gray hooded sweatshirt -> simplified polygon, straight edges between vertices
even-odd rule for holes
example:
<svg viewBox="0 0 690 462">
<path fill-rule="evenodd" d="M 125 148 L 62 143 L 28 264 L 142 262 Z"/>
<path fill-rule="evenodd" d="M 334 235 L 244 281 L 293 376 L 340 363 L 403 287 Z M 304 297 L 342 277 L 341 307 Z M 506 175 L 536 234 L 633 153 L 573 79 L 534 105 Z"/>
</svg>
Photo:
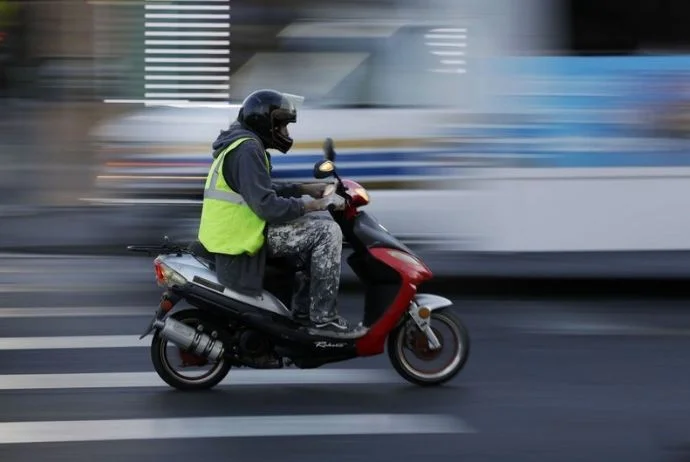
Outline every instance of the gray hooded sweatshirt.
<svg viewBox="0 0 690 462">
<path fill-rule="evenodd" d="M 274 183 L 271 178 L 270 172 L 266 170 L 264 155 L 265 149 L 260 139 L 253 133 L 243 128 L 238 122 L 234 122 L 227 131 L 222 131 L 212 146 L 214 160 L 232 142 L 241 137 L 249 137 L 253 139 L 244 141 L 224 158 L 222 169 L 225 180 L 232 189 L 241 195 L 250 208 L 269 225 L 286 223 L 304 215 L 305 211 L 298 185 Z M 236 256 L 215 254 L 216 269 L 219 282 L 230 289 L 250 295 L 260 295 L 262 288 L 267 254 L 266 243 L 253 257 L 246 254 Z M 268 158 L 270 163 L 270 155 L 266 153 Z"/>
</svg>

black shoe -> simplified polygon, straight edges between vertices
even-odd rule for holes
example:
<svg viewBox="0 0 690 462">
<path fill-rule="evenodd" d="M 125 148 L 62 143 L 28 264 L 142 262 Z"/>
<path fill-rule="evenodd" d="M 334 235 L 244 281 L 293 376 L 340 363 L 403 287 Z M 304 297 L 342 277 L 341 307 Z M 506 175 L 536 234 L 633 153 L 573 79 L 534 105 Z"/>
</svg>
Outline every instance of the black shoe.
<svg viewBox="0 0 690 462">
<path fill-rule="evenodd" d="M 293 316 L 293 320 L 297 323 L 303 326 L 311 326 L 312 324 L 311 320 L 310 319 L 309 314 L 295 313 Z"/>
</svg>

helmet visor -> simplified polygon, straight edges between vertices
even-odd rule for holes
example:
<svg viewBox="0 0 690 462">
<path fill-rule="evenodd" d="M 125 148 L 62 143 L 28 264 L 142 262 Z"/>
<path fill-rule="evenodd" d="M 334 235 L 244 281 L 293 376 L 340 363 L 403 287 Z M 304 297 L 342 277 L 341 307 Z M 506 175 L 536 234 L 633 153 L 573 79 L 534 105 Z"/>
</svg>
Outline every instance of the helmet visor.
<svg viewBox="0 0 690 462">
<path fill-rule="evenodd" d="M 296 95 L 283 93 L 282 96 L 280 108 L 274 110 L 271 114 L 274 125 L 279 126 L 287 125 L 289 123 L 296 123 L 297 106 L 305 99 Z"/>
<path fill-rule="evenodd" d="M 305 97 L 298 95 L 287 93 L 283 93 L 283 103 L 281 109 L 285 109 L 292 110 L 296 111 L 302 107 L 305 99 Z"/>
</svg>

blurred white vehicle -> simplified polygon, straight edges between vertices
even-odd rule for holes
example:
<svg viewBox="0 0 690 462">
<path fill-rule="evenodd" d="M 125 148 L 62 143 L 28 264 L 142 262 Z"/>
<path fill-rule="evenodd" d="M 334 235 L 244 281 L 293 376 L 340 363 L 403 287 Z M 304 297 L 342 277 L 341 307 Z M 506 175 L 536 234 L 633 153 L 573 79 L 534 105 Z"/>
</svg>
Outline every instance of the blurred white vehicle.
<svg viewBox="0 0 690 462">
<path fill-rule="evenodd" d="M 454 156 L 454 146 L 445 144 L 443 138 L 433 136 L 433 127 L 438 119 L 449 116 L 448 112 L 439 110 L 353 109 L 328 109 L 302 108 L 298 115 L 298 122 L 290 126 L 290 133 L 297 142 L 287 155 L 271 151 L 276 181 L 312 181 L 313 164 L 323 156 L 322 145 L 326 136 L 334 139 L 338 153 L 337 165 L 342 176 L 356 178 L 367 188 L 376 190 L 376 198 L 369 207 L 388 224 L 391 231 L 407 240 L 434 242 L 454 240 L 461 234 L 457 224 L 462 222 L 462 201 L 455 198 L 462 193 L 454 188 L 454 176 L 460 175 L 461 161 Z M 220 129 L 226 128 L 238 108 L 180 108 L 160 107 L 140 110 L 101 127 L 94 135 L 99 140 L 101 164 L 96 180 L 95 196 L 87 199 L 93 203 L 138 206 L 148 210 L 153 205 L 199 210 L 205 178 L 212 161 L 211 146 Z M 457 204 L 448 209 L 448 203 Z"/>
<path fill-rule="evenodd" d="M 678 99 L 683 92 L 661 87 L 666 82 L 687 81 L 688 56 L 649 56 L 644 44 L 664 43 L 653 36 L 631 36 L 628 42 L 615 43 L 616 34 L 590 34 L 596 26 L 605 31 L 621 25 L 601 23 L 596 1 L 590 0 L 590 10 L 577 9 L 587 1 L 440 0 L 425 9 L 412 0 L 401 2 L 401 9 L 368 29 L 361 23 L 298 25 L 281 32 L 288 55 L 277 53 L 254 57 L 231 77 L 233 92 L 241 96 L 264 86 L 308 96 L 292 132 L 297 142 L 293 154 L 274 156 L 276 177 L 288 180 L 307 179 L 325 136 L 334 139 L 341 155 L 338 168 L 378 191 L 371 206 L 395 235 L 437 242 L 443 249 L 517 253 L 537 252 L 559 260 L 564 253 L 690 250 L 690 144 L 677 135 L 679 122 L 674 123 L 671 138 L 651 128 L 647 120 L 685 120 L 664 115 L 669 100 Z M 113 202 L 183 204 L 200 199 L 201 188 L 210 160 L 210 144 L 236 113 L 230 109 L 179 107 L 143 108 L 101 127 L 95 134 L 104 146 L 96 200 Z M 350 40 L 363 40 L 361 30 L 373 44 L 363 53 Z M 640 12 L 621 1 L 619 11 L 634 15 Z M 690 50 L 690 40 L 664 46 Z M 379 108 L 344 108 L 348 105 L 371 105 Z M 580 53 L 584 55 L 600 53 L 607 57 L 571 56 Z M 659 20 L 671 23 L 678 18 L 668 16 Z M 415 7 L 420 19 L 409 19 Z M 402 205 L 415 213 L 401 214 Z M 552 51 L 565 49 L 560 57 Z"/>
</svg>

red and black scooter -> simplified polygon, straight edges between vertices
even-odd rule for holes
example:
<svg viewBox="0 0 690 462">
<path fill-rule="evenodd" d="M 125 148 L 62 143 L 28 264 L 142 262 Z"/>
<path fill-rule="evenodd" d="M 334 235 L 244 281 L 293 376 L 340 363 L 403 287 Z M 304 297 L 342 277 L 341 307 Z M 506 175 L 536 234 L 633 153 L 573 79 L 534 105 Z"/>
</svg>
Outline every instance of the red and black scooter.
<svg viewBox="0 0 690 462">
<path fill-rule="evenodd" d="M 353 250 L 346 261 L 364 285 L 364 307 L 360 331 L 346 335 L 310 329 L 294 318 L 290 309 L 293 275 L 299 268 L 285 261 L 272 263 L 262 296 L 254 297 L 235 292 L 219 284 L 215 274 L 214 257 L 197 242 L 186 248 L 165 243 L 160 246 L 129 246 L 129 250 L 156 254 L 154 265 L 158 285 L 165 288 L 159 308 L 143 337 L 155 330 L 151 346 L 151 357 L 155 370 L 166 383 L 180 390 L 195 390 L 212 388 L 224 379 L 233 366 L 259 369 L 280 368 L 293 365 L 299 368 L 316 368 L 329 363 L 382 354 L 386 350 L 393 367 L 406 380 L 419 385 L 439 385 L 457 375 L 467 361 L 470 343 L 466 328 L 451 310 L 452 302 L 444 297 L 417 292 L 417 286 L 433 277 L 431 271 L 417 255 L 393 236 L 370 215 L 360 209 L 369 203 L 368 192 L 357 182 L 339 177 L 335 167 L 335 154 L 332 141 L 328 138 L 324 145 L 325 159 L 317 162 L 314 168 L 314 177 L 321 179 L 332 177 L 335 181 L 326 194 L 334 200 L 345 201 L 344 207 L 330 207 L 330 214 L 341 227 L 345 240 Z M 173 367 L 174 360 L 181 361 L 182 369 L 205 370 L 194 376 L 187 376 Z M 193 308 L 172 310 L 182 299 Z"/>
</svg>

